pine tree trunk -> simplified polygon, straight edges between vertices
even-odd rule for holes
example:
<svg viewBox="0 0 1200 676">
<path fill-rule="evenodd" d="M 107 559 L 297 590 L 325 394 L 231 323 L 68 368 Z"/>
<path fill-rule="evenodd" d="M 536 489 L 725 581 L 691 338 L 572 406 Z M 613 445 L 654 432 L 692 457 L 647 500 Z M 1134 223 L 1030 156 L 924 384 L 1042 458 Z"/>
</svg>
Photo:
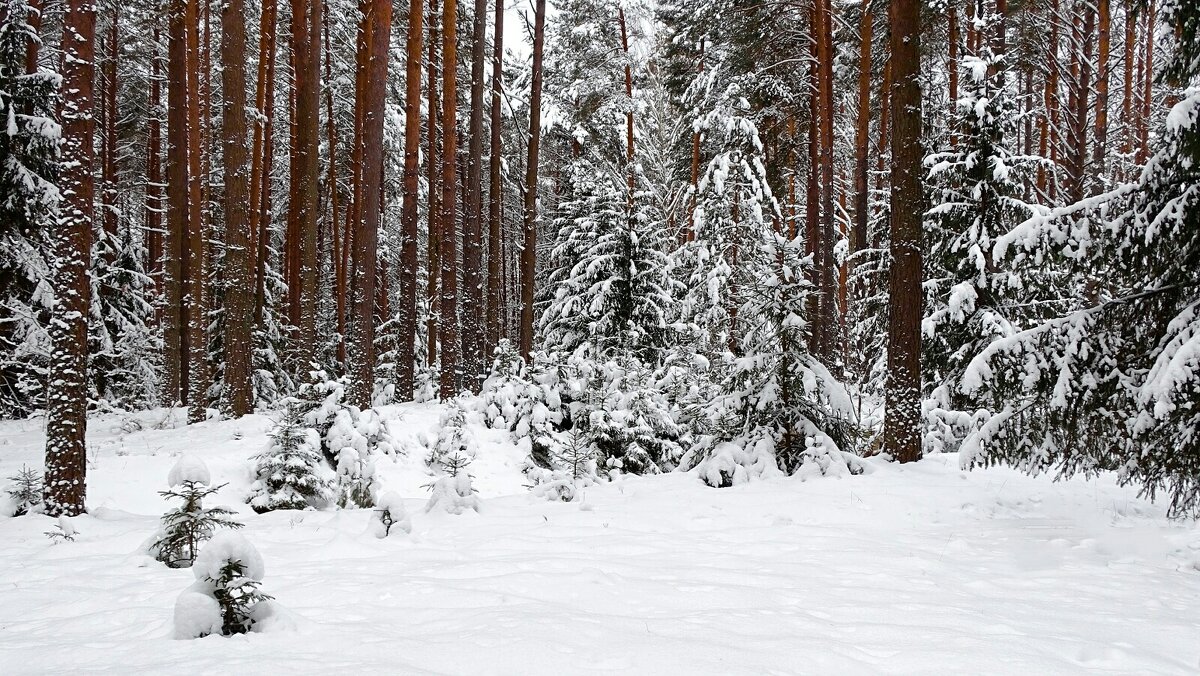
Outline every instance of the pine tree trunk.
<svg viewBox="0 0 1200 676">
<path fill-rule="evenodd" d="M 270 219 L 270 147 L 271 119 L 273 110 L 275 43 L 277 12 L 277 0 L 264 0 L 261 12 L 259 35 L 259 51 L 255 105 L 256 113 L 252 145 L 250 179 L 250 216 L 249 227 L 250 243 L 251 285 L 254 291 L 253 321 L 255 326 L 260 325 L 264 317 L 266 253 L 268 249 L 268 235 L 266 226 Z"/>
<path fill-rule="evenodd" d="M 102 158 L 101 163 L 102 185 L 102 218 L 103 228 L 111 247 L 116 247 L 118 240 L 118 220 L 117 159 L 118 143 L 117 122 L 118 118 L 117 105 L 119 84 L 118 79 L 120 8 L 119 3 L 113 3 L 109 23 L 109 28 L 106 44 L 108 52 L 104 68 L 103 87 L 104 97 L 102 103 Z M 106 251 L 106 256 L 110 265 L 115 259 L 115 250 L 111 248 Z"/>
<path fill-rule="evenodd" d="M 401 217 L 403 237 L 401 252 L 401 299 L 399 311 L 400 335 L 398 348 L 397 391 L 401 400 L 406 401 L 413 397 L 415 383 L 414 370 L 416 343 L 418 260 L 417 254 L 420 144 L 421 70 L 423 27 L 423 0 L 410 0 L 406 49 L 405 98 L 405 133 L 402 210 Z"/>
<path fill-rule="evenodd" d="M 629 49 L 628 29 L 623 6 L 618 5 L 618 16 L 624 65 L 623 66 L 624 84 L 626 100 L 625 104 L 626 136 L 625 170 L 627 183 L 627 205 L 631 210 L 635 185 L 634 181 L 633 166 L 635 149 L 634 138 L 634 105 L 632 87 L 631 59 Z"/>
<path fill-rule="evenodd" d="M 374 307 L 376 302 L 378 261 L 377 250 L 383 171 L 383 129 L 392 6 L 391 0 L 362 0 L 362 23 L 360 34 L 366 36 L 368 61 L 358 65 L 365 70 L 366 91 L 355 96 L 364 109 L 356 115 L 362 122 L 354 145 L 362 150 L 361 185 L 354 190 L 355 197 L 362 201 L 353 208 L 356 219 L 353 239 L 354 277 L 348 372 L 350 376 L 349 402 L 363 409 L 370 407 L 374 389 L 375 325 Z"/>
<path fill-rule="evenodd" d="M 1097 176 L 1108 177 L 1107 156 L 1108 122 L 1111 34 L 1110 0 L 1098 0 L 1098 65 L 1095 125 L 1094 170 Z"/>
<path fill-rule="evenodd" d="M 456 235 L 457 141 L 456 119 L 457 101 L 456 66 L 457 62 L 456 49 L 457 0 L 444 0 L 442 19 L 443 40 L 442 95 L 442 162 L 439 258 L 441 268 L 439 338 L 441 353 L 439 392 L 441 398 L 447 400 L 458 394 L 460 371 L 459 358 L 460 346 L 459 323 L 457 311 L 457 239 Z"/>
<path fill-rule="evenodd" d="M 163 317 L 164 350 L 163 403 L 170 407 L 186 401 L 188 388 L 187 362 L 187 311 L 184 300 L 187 267 L 186 252 L 188 171 L 187 110 L 187 55 L 185 23 L 186 0 L 172 0 L 168 10 L 168 60 L 166 190 L 167 199 L 164 262 L 165 298 Z"/>
<path fill-rule="evenodd" d="M 202 122 L 201 118 L 199 0 L 187 0 L 185 19 L 185 31 L 187 43 L 187 140 L 188 154 L 187 210 L 188 216 L 187 239 L 188 267 L 186 281 L 188 312 L 188 335 L 187 357 L 189 378 L 188 399 L 188 420 L 190 424 L 206 420 L 208 383 L 206 361 L 207 343 L 206 338 L 207 312 L 206 283 L 207 267 L 205 259 L 207 250 L 203 214 Z"/>
<path fill-rule="evenodd" d="M 502 182 L 501 171 L 502 149 L 502 129 L 501 106 L 503 87 L 503 54 L 504 0 L 495 0 L 491 92 L 489 167 L 489 186 L 487 300 L 487 350 L 489 356 L 504 333 L 502 328 L 505 311 L 502 303 L 503 293 L 503 279 Z"/>
<path fill-rule="evenodd" d="M 888 340 L 888 371 L 885 399 L 884 449 L 900 462 L 911 462 L 921 458 L 921 373 L 920 364 L 922 305 L 922 220 L 925 208 L 921 179 L 923 174 L 920 66 L 920 2 L 916 0 L 892 0 L 890 11 L 892 75 L 892 130 L 891 243 L 892 262 L 890 285 Z"/>
<path fill-rule="evenodd" d="M 873 35 L 873 18 L 869 6 L 864 3 L 860 25 L 859 72 L 858 87 L 858 105 L 855 141 L 855 184 L 854 227 L 851 233 L 850 250 L 856 254 L 866 248 L 869 217 L 869 156 L 871 73 L 871 51 Z M 953 68 L 951 82 L 952 99 L 956 99 L 956 67 L 953 66 L 956 55 L 952 50 L 951 63 Z M 956 33 L 954 27 L 956 23 L 952 18 L 952 36 Z"/>
<path fill-rule="evenodd" d="M 337 129 L 333 99 L 333 88 L 332 61 L 333 57 L 329 24 L 329 14 L 323 14 L 324 63 L 326 88 L 325 94 L 326 112 L 326 137 L 328 146 L 327 188 L 329 196 L 328 220 L 331 240 L 330 263 L 333 270 L 336 323 L 338 336 L 337 359 L 340 364 L 346 364 L 346 341 L 347 271 L 344 259 L 349 243 L 341 231 L 336 151 L 337 147 Z"/>
<path fill-rule="evenodd" d="M 482 230 L 482 165 L 484 100 L 484 80 L 486 52 L 487 0 L 474 0 L 471 76 L 471 110 L 469 124 L 469 148 L 467 160 L 467 179 L 464 186 L 465 214 L 463 236 L 463 265 L 464 301 L 462 320 L 463 368 L 465 376 L 464 385 L 477 392 L 485 371 L 485 311 L 482 266 L 483 235 Z"/>
<path fill-rule="evenodd" d="M 1137 15 L 1133 7 L 1127 6 L 1125 12 L 1125 32 L 1123 74 L 1123 92 L 1121 121 L 1124 129 L 1122 143 L 1121 152 L 1124 157 L 1123 166 L 1127 166 L 1128 159 L 1133 151 L 1136 128 L 1133 116 L 1133 102 L 1134 66 L 1137 23 Z M 1120 179 L 1125 181 L 1124 171 Z"/>
<path fill-rule="evenodd" d="M 1092 34 L 1094 30 L 1095 15 L 1090 5 L 1084 11 L 1082 20 L 1077 22 L 1076 39 L 1073 47 L 1072 74 L 1078 76 L 1072 83 L 1067 155 L 1068 185 L 1067 198 L 1073 203 L 1083 200 L 1087 169 L 1087 123 L 1090 99 L 1092 66 L 1091 51 Z"/>
<path fill-rule="evenodd" d="M 85 0 L 66 0 L 63 4 L 62 66 L 63 96 L 61 117 L 63 170 L 59 181 L 63 202 L 54 244 L 56 301 L 51 329 L 52 350 L 50 364 L 45 456 L 44 501 L 47 515 L 81 515 L 85 510 L 86 486 L 86 436 L 88 395 L 87 363 L 88 359 L 87 330 L 91 291 L 89 275 L 94 208 L 93 92 L 95 49 L 95 5 Z"/>
<path fill-rule="evenodd" d="M 536 265 L 537 227 L 538 164 L 541 130 L 541 100 L 543 76 L 543 51 L 546 5 L 545 0 L 536 0 L 535 15 L 531 92 L 530 97 L 530 126 L 524 200 L 524 222 L 523 243 L 520 259 L 520 289 L 521 301 L 520 324 L 520 351 L 523 358 L 529 359 L 533 343 L 533 308 Z"/>
<path fill-rule="evenodd" d="M 440 306 L 438 289 L 441 270 L 439 259 L 440 239 L 439 229 L 441 189 L 440 137 L 438 131 L 440 67 L 439 63 L 441 11 L 438 0 L 430 0 L 429 39 L 427 63 L 428 73 L 428 151 L 427 268 L 426 291 L 428 308 L 427 327 L 427 363 L 431 375 L 437 363 L 438 354 L 438 321 Z"/>
<path fill-rule="evenodd" d="M 300 289 L 293 297 L 300 307 L 293 309 L 293 320 L 297 322 L 298 332 L 293 347 L 296 367 L 301 374 L 307 373 L 316 356 L 316 316 L 319 299 L 318 274 L 317 227 L 320 208 L 319 199 L 320 87 L 322 0 L 292 0 L 292 34 L 295 65 L 295 129 L 292 178 L 294 182 L 289 213 L 294 224 L 293 267 L 291 276 Z"/>
<path fill-rule="evenodd" d="M 950 140 L 951 147 L 956 147 L 958 142 L 956 118 L 959 84 L 959 30 L 957 10 L 952 4 L 948 9 L 948 60 L 947 64 L 948 76 L 950 127 L 951 127 Z M 868 6 L 864 4 L 864 14 L 869 14 Z"/>
<path fill-rule="evenodd" d="M 831 0 L 818 0 L 819 9 L 818 60 L 818 91 L 821 110 L 820 120 L 821 218 L 816 254 L 820 296 L 819 305 L 817 354 L 831 366 L 835 363 L 837 346 L 840 342 L 838 335 L 836 266 L 833 250 L 836 239 L 835 222 L 833 131 L 833 88 L 832 9 Z"/>
<path fill-rule="evenodd" d="M 1139 116 L 1140 126 L 1139 146 L 1136 161 L 1139 166 L 1144 165 L 1149 158 L 1149 132 L 1151 116 L 1153 92 L 1152 88 L 1154 67 L 1154 41 L 1156 22 L 1156 10 L 1154 0 L 1147 0 L 1145 10 L 1146 15 L 1145 28 L 1145 44 L 1143 58 L 1141 112 Z"/>
<path fill-rule="evenodd" d="M 244 0 L 225 0 L 221 10 L 222 120 L 225 237 L 226 245 L 224 268 L 228 285 L 225 294 L 225 366 L 224 379 L 228 394 L 230 412 L 235 417 L 240 417 L 252 411 L 251 367 L 254 289 L 251 283 L 254 257 L 251 244 L 246 108 L 246 62 L 245 7 Z"/>
<path fill-rule="evenodd" d="M 162 129 L 160 113 L 161 99 L 161 79 L 159 49 L 161 44 L 159 27 L 155 24 L 152 42 L 154 51 L 151 57 L 151 70 L 149 83 L 147 159 L 147 173 L 145 215 L 147 250 L 148 259 L 145 268 L 154 283 L 155 293 L 161 295 L 163 290 L 162 267 L 163 243 L 163 213 L 164 209 L 161 159 Z"/>
</svg>

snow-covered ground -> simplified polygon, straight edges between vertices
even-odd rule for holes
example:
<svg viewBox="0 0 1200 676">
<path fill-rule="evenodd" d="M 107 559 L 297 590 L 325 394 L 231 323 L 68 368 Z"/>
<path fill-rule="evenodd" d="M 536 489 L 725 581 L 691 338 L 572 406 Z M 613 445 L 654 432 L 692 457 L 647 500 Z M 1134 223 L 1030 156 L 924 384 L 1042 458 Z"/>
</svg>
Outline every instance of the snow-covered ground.
<svg viewBox="0 0 1200 676">
<path fill-rule="evenodd" d="M 267 417 L 172 428 L 183 419 L 161 411 L 130 417 L 105 416 L 91 421 L 88 514 L 76 519 L 77 540 L 55 544 L 42 534 L 55 523 L 47 517 L 0 518 L 0 673 L 349 674 L 804 674 L 945 673 L 980 674 L 1137 673 L 1194 674 L 1200 671 L 1200 527 L 1166 521 L 1162 509 L 1106 478 L 1055 483 L 1004 469 L 962 472 L 954 456 L 935 456 L 905 468 L 871 460 L 867 476 L 815 480 L 777 479 L 718 491 L 685 474 L 629 479 L 590 489 L 583 504 L 548 503 L 528 495 L 520 471 L 521 454 L 498 433 L 487 432 L 473 471 L 483 502 L 482 514 L 424 515 L 426 476 L 415 434 L 437 424 L 434 405 L 389 408 L 408 443 L 408 456 L 378 461 L 385 489 L 401 492 L 413 517 L 413 533 L 380 540 L 369 534 L 367 510 L 253 513 L 242 503 L 250 482 L 250 456 L 264 447 Z M 139 551 L 166 505 L 157 495 L 178 455 L 186 452 L 205 458 L 216 482 L 230 482 L 214 500 L 240 509 L 246 537 L 262 552 L 267 570 L 262 589 L 290 611 L 274 632 L 186 641 L 171 639 L 174 599 L 193 582 L 192 571 L 167 569 Z M 24 463 L 40 468 L 41 424 L 0 422 L 0 478 L 12 475 Z"/>
</svg>

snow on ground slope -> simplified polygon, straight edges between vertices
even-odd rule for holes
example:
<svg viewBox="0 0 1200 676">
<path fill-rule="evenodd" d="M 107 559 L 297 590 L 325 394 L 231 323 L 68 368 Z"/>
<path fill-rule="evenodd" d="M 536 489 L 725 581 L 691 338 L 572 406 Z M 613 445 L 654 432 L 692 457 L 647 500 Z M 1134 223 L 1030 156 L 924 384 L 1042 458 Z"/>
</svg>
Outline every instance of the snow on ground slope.
<svg viewBox="0 0 1200 676">
<path fill-rule="evenodd" d="M 183 428 L 181 415 L 160 411 L 128 418 L 106 416 L 91 422 L 88 514 L 76 519 L 77 541 L 53 544 L 43 534 L 54 522 L 44 516 L 0 519 L 0 673 L 377 674 L 802 674 L 947 673 L 1002 674 L 1139 673 L 1194 674 L 1200 671 L 1200 528 L 1165 521 L 1162 509 L 1105 479 L 1056 483 L 1000 469 L 962 473 L 954 456 L 935 456 L 906 468 L 872 461 L 867 476 L 809 481 L 778 479 L 717 491 L 684 474 L 630 479 L 589 489 L 584 505 L 539 502 L 523 489 L 519 454 L 500 434 L 481 430 L 481 456 L 474 467 L 484 512 L 457 516 L 423 514 L 425 474 L 416 435 L 438 423 L 435 405 L 389 408 L 409 452 L 403 459 L 378 461 L 385 488 L 406 496 L 414 533 L 378 541 L 368 533 L 368 511 L 252 513 L 241 501 L 250 482 L 250 456 L 262 448 L 270 421 L 260 416 Z M 214 502 L 236 506 L 268 568 L 263 588 L 290 612 L 271 633 L 181 641 L 170 639 L 174 598 L 193 581 L 191 570 L 169 570 L 138 551 L 156 529 L 168 469 L 182 451 L 203 456 L 217 482 L 230 482 Z M 41 424 L 0 422 L 0 478 L 12 474 L 24 463 L 40 467 Z"/>
</svg>

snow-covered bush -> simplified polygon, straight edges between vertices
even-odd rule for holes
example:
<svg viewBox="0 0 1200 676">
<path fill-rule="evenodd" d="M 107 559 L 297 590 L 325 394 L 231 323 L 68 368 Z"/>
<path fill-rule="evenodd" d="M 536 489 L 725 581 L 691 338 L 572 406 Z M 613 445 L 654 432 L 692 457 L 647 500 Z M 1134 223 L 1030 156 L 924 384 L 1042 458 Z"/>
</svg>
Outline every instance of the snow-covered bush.
<svg viewBox="0 0 1200 676">
<path fill-rule="evenodd" d="M 375 467 L 370 455 L 367 438 L 360 433 L 354 418 L 354 412 L 349 408 L 342 408 L 336 412 L 333 422 L 326 436 L 327 446 L 336 458 L 336 468 L 338 484 L 338 507 L 345 507 L 352 505 L 364 508 L 374 506 L 376 489 L 375 484 Z"/>
<path fill-rule="evenodd" d="M 584 441 L 579 434 L 563 433 L 564 441 L 556 447 L 552 458 L 553 468 L 547 469 L 534 466 L 527 468 L 526 474 L 533 483 L 532 493 L 536 496 L 555 501 L 571 502 L 580 498 L 582 489 L 597 482 L 596 453 L 593 447 Z"/>
<path fill-rule="evenodd" d="M 320 440 L 316 431 L 304 425 L 303 409 L 295 400 L 287 400 L 278 423 L 270 435 L 271 441 L 267 449 L 256 456 L 256 479 L 252 485 L 249 503 L 257 513 L 281 509 L 325 508 L 333 499 L 330 472 L 323 460 L 320 448 Z"/>
<path fill-rule="evenodd" d="M 218 528 L 240 529 L 245 525 L 231 518 L 235 513 L 223 507 L 204 508 L 201 502 L 204 498 L 219 491 L 223 486 L 210 486 L 211 477 L 208 469 L 200 459 L 192 455 L 184 455 L 170 471 L 168 476 L 169 490 L 158 492 L 166 500 L 179 499 L 183 504 L 166 512 L 161 519 L 161 527 L 148 549 L 150 554 L 173 569 L 191 566 L 199 551 L 199 547 L 213 536 Z"/>
<path fill-rule="evenodd" d="M 62 541 L 73 542 L 78 532 L 70 518 L 66 514 L 59 516 L 54 526 L 55 530 L 43 532 L 55 544 Z"/>
<path fill-rule="evenodd" d="M 408 514 L 401 498 L 397 493 L 389 492 L 382 495 L 377 502 L 373 510 L 370 525 L 371 532 L 378 538 L 387 538 L 394 530 L 410 533 L 412 529 L 411 519 Z"/>
<path fill-rule="evenodd" d="M 477 456 L 477 444 L 468 427 L 465 408 L 470 407 L 473 397 L 468 396 L 456 398 L 442 413 L 439 422 L 437 435 L 433 439 L 425 438 L 425 444 L 428 450 L 426 462 L 433 471 L 442 471 L 455 473 Z"/>
<path fill-rule="evenodd" d="M 42 504 L 42 477 L 38 472 L 26 466 L 22 466 L 18 473 L 8 478 L 12 483 L 4 489 L 7 497 L 5 508 L 5 515 L 19 516 L 40 511 Z"/>
<path fill-rule="evenodd" d="M 230 531 L 223 531 L 212 538 L 196 558 L 192 568 L 196 582 L 183 592 L 177 600 L 174 613 L 176 638 L 198 638 L 213 634 L 229 635 L 245 633 L 254 630 L 257 606 L 273 598 L 258 590 L 265 575 L 265 566 L 260 553 L 240 534 Z"/>
</svg>

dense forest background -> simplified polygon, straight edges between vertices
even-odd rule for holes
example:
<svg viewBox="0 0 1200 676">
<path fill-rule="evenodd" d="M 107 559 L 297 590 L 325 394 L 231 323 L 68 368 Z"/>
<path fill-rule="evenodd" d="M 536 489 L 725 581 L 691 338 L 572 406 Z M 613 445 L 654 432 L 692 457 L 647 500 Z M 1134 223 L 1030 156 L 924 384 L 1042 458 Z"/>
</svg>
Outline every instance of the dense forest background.
<svg viewBox="0 0 1200 676">
<path fill-rule="evenodd" d="M 340 410 L 355 420 L 391 401 L 455 399 L 441 446 L 451 447 L 464 410 L 478 413 L 527 442 L 533 466 L 559 470 L 586 449 L 597 473 L 693 470 L 715 487 L 774 472 L 858 472 L 858 456 L 883 452 L 907 462 L 932 452 L 959 451 L 966 464 L 1000 462 L 1065 473 L 1116 470 L 1186 514 L 1200 505 L 1199 278 L 1200 37 L 1200 11 L 1184 0 L 694 1 L 538 0 L 528 5 L 444 0 L 147 1 L 0 0 L 0 416 L 47 416 L 46 505 L 51 513 L 83 510 L 86 412 L 187 405 L 189 421 L 288 407 L 327 440 Z"/>
</svg>

